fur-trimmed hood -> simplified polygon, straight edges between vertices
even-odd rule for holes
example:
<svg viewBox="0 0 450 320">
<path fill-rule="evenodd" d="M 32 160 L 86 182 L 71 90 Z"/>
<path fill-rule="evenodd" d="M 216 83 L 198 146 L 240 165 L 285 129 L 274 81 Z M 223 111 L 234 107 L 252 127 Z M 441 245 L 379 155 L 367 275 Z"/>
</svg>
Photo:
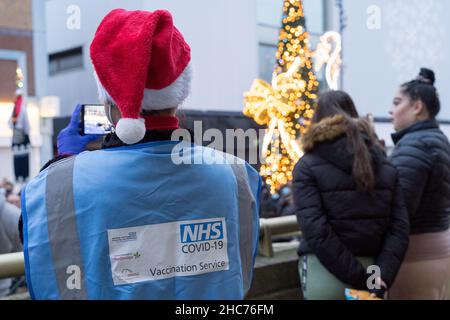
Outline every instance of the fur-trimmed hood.
<svg viewBox="0 0 450 320">
<path fill-rule="evenodd" d="M 348 127 L 349 121 L 355 121 L 367 145 L 372 156 L 375 166 L 385 157 L 382 150 L 377 145 L 375 135 L 368 121 L 361 119 L 351 119 L 347 118 L 342 115 L 337 115 L 323 119 L 318 123 L 312 125 L 309 129 L 302 137 L 301 142 L 304 153 L 313 153 L 318 156 L 329 161 L 335 165 L 346 171 L 351 172 L 353 161 L 353 152 L 349 146 L 346 134 Z"/>
<path fill-rule="evenodd" d="M 308 131 L 304 134 L 301 140 L 302 147 L 305 152 L 309 152 L 319 143 L 327 141 L 332 141 L 346 133 L 347 127 L 347 120 L 341 115 L 337 115 L 332 117 L 326 118 L 318 123 L 312 124 Z"/>
<path fill-rule="evenodd" d="M 374 143 L 376 139 L 374 132 L 367 120 L 363 119 L 350 119 L 346 118 L 342 115 L 336 115 L 332 117 L 328 117 L 317 123 L 312 125 L 306 133 L 302 136 L 301 143 L 304 151 L 307 152 L 311 151 L 318 144 L 328 141 L 332 141 L 344 135 L 348 128 L 349 121 L 354 121 L 363 135 L 365 139 L 370 144 Z"/>
</svg>

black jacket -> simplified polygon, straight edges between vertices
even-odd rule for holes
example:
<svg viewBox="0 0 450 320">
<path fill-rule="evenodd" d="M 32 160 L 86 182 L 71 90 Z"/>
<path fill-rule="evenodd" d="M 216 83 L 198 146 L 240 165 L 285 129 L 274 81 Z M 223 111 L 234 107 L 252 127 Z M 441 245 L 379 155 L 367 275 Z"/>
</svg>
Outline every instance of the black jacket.
<svg viewBox="0 0 450 320">
<path fill-rule="evenodd" d="M 403 199 L 396 169 L 385 157 L 383 151 L 371 142 L 368 135 L 363 135 L 372 155 L 376 176 L 376 185 L 373 193 L 358 192 L 352 176 L 353 155 L 347 150 L 346 124 L 342 116 L 327 118 L 312 127 L 302 139 L 306 153 L 296 166 L 294 170 L 293 194 L 297 217 L 303 236 L 299 250 L 300 255 L 314 253 L 327 270 L 343 282 L 355 289 L 367 289 L 367 278 L 371 275 L 355 257 L 373 257 L 381 272 L 381 277 L 390 288 L 401 265 L 408 246 L 409 224 L 406 208 Z"/>
<path fill-rule="evenodd" d="M 429 120 L 419 122 L 391 136 L 396 146 L 391 156 L 391 160 L 398 170 L 405 200 L 410 218 L 411 228 L 411 234 L 415 234 L 439 232 L 448 230 L 450 225 L 450 145 L 447 138 L 440 129 L 436 120 Z"/>
</svg>

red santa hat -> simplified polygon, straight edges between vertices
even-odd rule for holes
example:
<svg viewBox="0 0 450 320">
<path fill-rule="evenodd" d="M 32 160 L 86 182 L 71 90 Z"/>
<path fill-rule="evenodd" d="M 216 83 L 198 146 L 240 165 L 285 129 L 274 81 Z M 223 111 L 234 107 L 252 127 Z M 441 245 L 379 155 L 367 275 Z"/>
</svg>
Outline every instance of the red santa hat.
<svg viewBox="0 0 450 320">
<path fill-rule="evenodd" d="M 173 24 L 172 16 L 168 11 L 160 10 L 152 12 L 144 11 L 129 11 L 121 9 L 117 9 L 110 12 L 103 20 L 98 28 L 90 48 L 90 52 L 101 99 L 114 102 L 121 111 L 122 117 L 116 125 L 116 134 L 125 144 L 133 144 L 139 142 L 144 137 L 146 129 L 144 119 L 139 118 L 142 110 L 160 110 L 179 106 L 188 97 L 191 78 L 190 57 L 190 48 L 179 31 Z"/>
</svg>

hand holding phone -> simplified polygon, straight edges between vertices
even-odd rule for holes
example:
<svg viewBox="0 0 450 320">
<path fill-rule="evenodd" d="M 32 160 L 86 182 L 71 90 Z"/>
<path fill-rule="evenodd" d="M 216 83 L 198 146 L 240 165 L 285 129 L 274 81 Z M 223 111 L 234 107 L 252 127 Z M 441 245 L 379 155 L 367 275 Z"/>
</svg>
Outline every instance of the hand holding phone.
<svg viewBox="0 0 450 320">
<path fill-rule="evenodd" d="M 57 140 L 58 155 L 75 155 L 80 153 L 86 150 L 86 147 L 89 143 L 98 139 L 99 135 L 81 135 L 79 130 L 82 107 L 81 105 L 77 105 L 71 117 L 69 125 L 59 133 Z"/>
</svg>

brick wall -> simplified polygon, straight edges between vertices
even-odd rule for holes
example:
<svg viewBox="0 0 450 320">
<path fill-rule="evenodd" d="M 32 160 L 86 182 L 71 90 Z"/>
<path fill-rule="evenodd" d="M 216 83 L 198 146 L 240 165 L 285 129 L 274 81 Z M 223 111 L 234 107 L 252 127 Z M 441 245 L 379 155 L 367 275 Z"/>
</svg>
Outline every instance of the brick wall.
<svg viewBox="0 0 450 320">
<path fill-rule="evenodd" d="M 0 49 L 12 50 L 25 52 L 27 56 L 27 79 L 28 93 L 31 97 L 35 94 L 34 81 L 34 73 L 32 24 L 31 0 L 0 0 Z M 16 63 L 13 61 L 0 59 L 0 101 L 11 101 L 14 99 L 15 84 L 15 67 Z"/>
<path fill-rule="evenodd" d="M 0 28 L 2 27 L 27 30 L 32 30 L 32 21 L 31 0 L 0 0 Z"/>
</svg>

